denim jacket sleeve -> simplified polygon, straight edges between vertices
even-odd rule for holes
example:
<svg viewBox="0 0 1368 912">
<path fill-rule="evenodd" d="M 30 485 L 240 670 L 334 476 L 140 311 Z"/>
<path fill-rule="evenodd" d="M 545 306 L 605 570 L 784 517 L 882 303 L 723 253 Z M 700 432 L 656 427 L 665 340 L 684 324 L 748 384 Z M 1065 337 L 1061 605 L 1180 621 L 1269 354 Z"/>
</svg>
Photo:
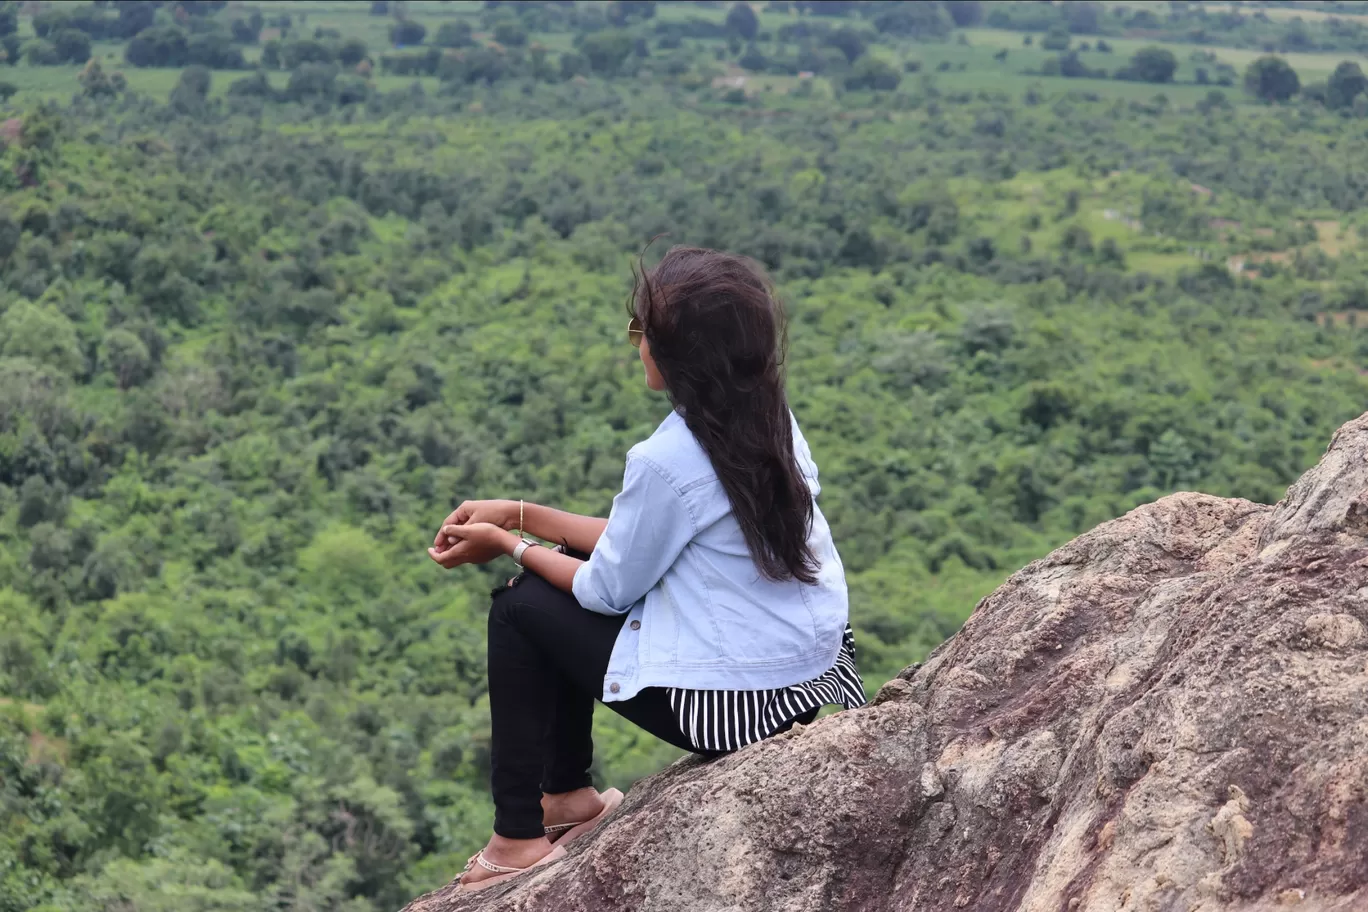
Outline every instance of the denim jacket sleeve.
<svg viewBox="0 0 1368 912">
<path fill-rule="evenodd" d="M 590 557 L 577 571 L 573 580 L 572 591 L 580 605 L 588 610 L 607 615 L 625 614 L 651 589 L 658 583 L 696 533 L 693 517 L 680 494 L 650 460 L 629 454 L 625 468 L 623 489 L 614 499 L 607 524 Z"/>
</svg>

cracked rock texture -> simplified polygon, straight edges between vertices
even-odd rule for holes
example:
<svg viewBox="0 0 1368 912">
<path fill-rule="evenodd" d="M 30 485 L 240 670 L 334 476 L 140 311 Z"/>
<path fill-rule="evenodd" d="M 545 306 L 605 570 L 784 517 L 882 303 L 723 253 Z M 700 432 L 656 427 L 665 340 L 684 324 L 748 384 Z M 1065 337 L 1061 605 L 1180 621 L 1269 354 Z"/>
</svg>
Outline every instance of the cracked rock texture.
<svg viewBox="0 0 1368 912">
<path fill-rule="evenodd" d="M 1172 495 L 1099 527 L 1016 573 L 926 663 L 906 669 L 861 710 L 845 712 L 710 763 L 687 758 L 635 786 L 618 812 L 559 862 L 479 894 L 460 895 L 451 886 L 413 901 L 406 912 L 501 910 L 676 912 L 879 910 L 1368 910 L 1368 421 L 1368 414 L 1340 429 L 1322 460 L 1274 507 L 1189 493 Z"/>
</svg>

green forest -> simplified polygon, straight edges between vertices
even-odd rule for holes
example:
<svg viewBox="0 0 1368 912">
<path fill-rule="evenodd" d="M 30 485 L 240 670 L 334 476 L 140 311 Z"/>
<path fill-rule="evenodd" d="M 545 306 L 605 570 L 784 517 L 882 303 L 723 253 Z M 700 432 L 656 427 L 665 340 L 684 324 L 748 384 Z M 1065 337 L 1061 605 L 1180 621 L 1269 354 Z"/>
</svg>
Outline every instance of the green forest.
<svg viewBox="0 0 1368 912">
<path fill-rule="evenodd" d="M 491 829 L 484 643 L 488 595 L 514 565 L 441 571 L 424 553 L 439 523 L 460 500 L 508 496 L 604 516 L 621 482 L 625 453 L 667 414 L 667 400 L 648 392 L 624 332 L 632 264 L 682 242 L 747 253 L 770 268 L 789 313 L 788 394 L 822 472 L 822 504 L 847 568 L 859 658 L 869 692 L 941 643 L 1009 573 L 1095 525 L 1178 489 L 1273 503 L 1368 400 L 1368 196 L 1361 155 L 1368 132 L 1368 10 L 1359 4 L 871 2 L 183 2 L 0 3 L 0 912 L 388 912 L 453 878 Z M 600 710 L 595 775 L 624 789 L 678 754 Z"/>
</svg>

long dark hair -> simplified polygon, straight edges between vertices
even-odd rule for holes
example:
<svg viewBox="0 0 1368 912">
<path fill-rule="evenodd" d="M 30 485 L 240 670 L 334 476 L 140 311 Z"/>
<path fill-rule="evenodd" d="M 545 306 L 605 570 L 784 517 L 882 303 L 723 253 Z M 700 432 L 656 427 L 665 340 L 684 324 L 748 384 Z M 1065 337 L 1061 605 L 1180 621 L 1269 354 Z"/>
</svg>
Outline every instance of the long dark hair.
<svg viewBox="0 0 1368 912">
<path fill-rule="evenodd" d="M 788 334 L 782 305 L 762 267 L 748 258 L 701 248 L 673 247 L 653 269 L 636 268 L 630 309 L 640 322 L 672 403 L 709 457 L 741 529 L 752 557 L 764 578 L 815 583 L 819 564 L 807 541 L 814 513 L 813 497 L 795 458 L 792 425 L 784 389 L 784 360 Z"/>
</svg>

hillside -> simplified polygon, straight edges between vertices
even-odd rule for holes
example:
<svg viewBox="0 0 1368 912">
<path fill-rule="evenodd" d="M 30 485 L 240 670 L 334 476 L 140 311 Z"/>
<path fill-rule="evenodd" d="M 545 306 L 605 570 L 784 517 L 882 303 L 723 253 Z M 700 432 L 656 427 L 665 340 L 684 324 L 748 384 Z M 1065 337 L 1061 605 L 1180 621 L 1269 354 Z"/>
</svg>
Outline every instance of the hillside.
<svg viewBox="0 0 1368 912">
<path fill-rule="evenodd" d="M 1189 493 L 1171 495 L 1093 530 L 1021 570 L 978 606 L 966 625 L 924 663 L 904 669 L 866 708 L 848 711 L 714 762 L 683 761 L 634 787 L 620 810 L 547 869 L 470 897 L 440 891 L 409 904 L 405 912 L 456 912 L 460 910 L 699 912 L 727 910 L 1112 910 L 1151 908 L 1357 910 L 1368 900 L 1368 866 L 1362 850 L 1368 831 L 1368 665 L 1368 419 L 1367 414 L 1339 430 L 1324 458 L 1274 507 Z"/>
<path fill-rule="evenodd" d="M 1122 68 L 1147 29 L 1181 58 L 1170 83 L 1041 75 L 1043 38 L 1069 27 L 1072 5 L 1031 4 L 1050 21 L 1002 21 L 1017 4 L 981 4 L 977 21 L 954 25 L 965 4 L 930 5 L 932 19 L 879 31 L 880 4 L 766 4 L 750 41 L 744 11 L 682 4 L 258 3 L 0 5 L 0 33 L 40 52 L 1 64 L 0 174 L 0 912 L 164 912 L 277 909 L 387 912 L 445 883 L 487 837 L 491 820 L 484 640 L 487 595 L 509 565 L 442 573 L 422 550 L 454 503 L 473 497 L 518 497 L 602 515 L 620 486 L 624 454 L 666 415 L 666 401 L 648 394 L 623 331 L 633 263 L 682 242 L 752 254 L 772 272 L 789 313 L 788 394 L 823 474 L 822 504 L 847 568 L 860 665 L 870 693 L 943 642 L 1010 573 L 1102 523 L 1182 489 L 1270 503 L 1315 461 L 1329 435 L 1368 402 L 1368 268 L 1359 111 L 1308 91 L 1351 53 L 1352 40 L 1326 17 L 1309 30 L 1307 90 L 1281 104 L 1197 81 L 1186 11 L 1150 30 L 1108 4 L 1095 32 L 1068 32 Z M 595 781 L 626 788 L 677 759 L 677 753 L 603 713 L 596 723 Z M 248 69 L 145 65 L 149 50 L 188 51 L 192 46 L 235 46 Z M 1230 55 L 1289 40 L 1290 20 L 1249 16 Z M 93 63 L 45 64 L 43 40 L 92 29 Z M 389 30 L 423 24 L 423 41 L 393 48 Z M 788 73 L 801 54 L 822 64 L 812 79 Z M 340 53 L 354 39 L 370 49 L 345 67 Z M 394 72 L 434 58 L 440 73 Z M 274 40 L 280 60 L 254 68 Z"/>
</svg>

